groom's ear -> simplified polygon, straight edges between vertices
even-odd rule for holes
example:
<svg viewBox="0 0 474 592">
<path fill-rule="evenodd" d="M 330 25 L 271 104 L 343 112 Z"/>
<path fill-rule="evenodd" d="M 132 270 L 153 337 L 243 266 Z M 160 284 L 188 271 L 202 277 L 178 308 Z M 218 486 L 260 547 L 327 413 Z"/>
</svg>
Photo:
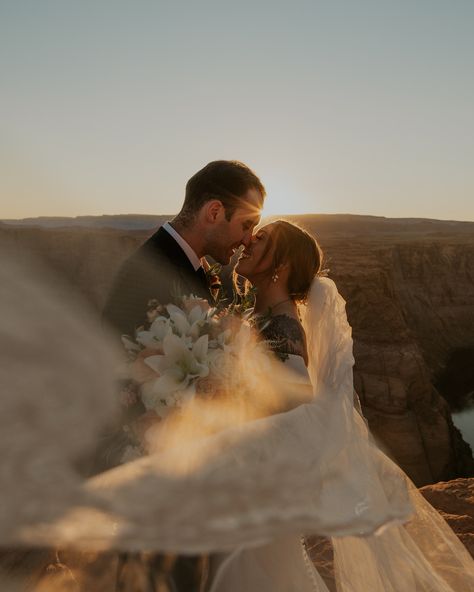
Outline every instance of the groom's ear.
<svg viewBox="0 0 474 592">
<path fill-rule="evenodd" d="M 212 224 L 221 220 L 222 216 L 225 215 L 224 206 L 220 200 L 211 200 L 206 202 L 203 207 L 205 218 L 207 222 Z"/>
</svg>

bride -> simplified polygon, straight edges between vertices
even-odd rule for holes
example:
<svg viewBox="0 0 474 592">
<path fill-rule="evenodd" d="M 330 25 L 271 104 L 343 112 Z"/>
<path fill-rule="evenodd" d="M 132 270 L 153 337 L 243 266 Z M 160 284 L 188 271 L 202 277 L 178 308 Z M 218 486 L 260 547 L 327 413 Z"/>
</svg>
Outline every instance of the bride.
<svg viewBox="0 0 474 592">
<path fill-rule="evenodd" d="M 324 397 L 333 397 L 331 410 L 326 407 L 327 415 L 318 418 L 335 428 L 324 432 L 333 442 L 324 440 L 319 443 L 328 449 L 318 460 L 326 465 L 331 501 L 324 500 L 327 519 L 338 512 L 346 518 L 333 516 L 333 524 L 318 532 L 337 535 L 350 530 L 352 521 L 355 533 L 364 537 L 340 536 L 332 537 L 337 590 L 347 592 L 364 591 L 457 591 L 474 589 L 474 565 L 469 555 L 447 525 L 420 495 L 402 472 L 372 444 L 361 417 L 351 407 L 352 379 L 352 344 L 343 302 L 331 280 L 320 276 L 322 254 L 317 243 L 309 233 L 288 221 L 280 220 L 261 227 L 239 259 L 235 271 L 256 289 L 254 322 L 278 359 L 291 369 L 300 382 L 314 387 L 300 392 L 300 400 L 291 399 L 290 406 L 304 405 L 299 411 L 312 404 L 323 403 L 318 411 L 324 413 Z M 310 561 L 303 536 L 285 533 L 260 546 L 242 545 L 229 554 L 211 557 L 211 592 L 328 591 L 325 583 Z M 385 509 L 385 528 L 364 529 L 361 524 L 358 534 L 357 518 L 366 512 L 372 512 L 372 519 L 391 495 L 399 513 Z M 402 516 L 404 503 L 393 494 L 402 482 L 409 490 L 412 508 L 410 520 Z M 385 487 L 384 500 L 378 499 L 374 490 Z M 344 399 L 339 399 L 338 392 L 348 380 Z M 358 495 L 361 489 L 367 488 L 365 499 Z M 343 468 L 326 464 L 340 462 Z M 346 512 L 348 508 L 356 510 L 352 516 Z M 320 426 L 315 422 L 312 428 L 317 431 Z M 296 420 L 292 429 L 299 429 Z M 356 464 L 345 462 L 351 458 Z M 368 478 L 376 466 L 375 474 Z"/>
<path fill-rule="evenodd" d="M 322 254 L 317 243 L 307 232 L 288 222 L 281 220 L 262 226 L 254 235 L 251 243 L 242 253 L 235 268 L 235 274 L 246 278 L 246 288 L 252 285 L 256 292 L 253 314 L 253 322 L 275 356 L 291 370 L 295 380 L 307 387 L 298 389 L 299 398 L 292 397 L 279 411 L 288 411 L 291 407 L 310 402 L 312 395 L 311 383 L 308 371 L 308 347 L 298 308 L 306 300 L 312 282 L 321 269 Z M 225 556 L 211 555 L 211 592 L 284 590 L 313 591 L 327 589 L 317 571 L 313 568 L 305 547 L 304 539 L 292 534 L 258 547 L 242 547 Z"/>
</svg>

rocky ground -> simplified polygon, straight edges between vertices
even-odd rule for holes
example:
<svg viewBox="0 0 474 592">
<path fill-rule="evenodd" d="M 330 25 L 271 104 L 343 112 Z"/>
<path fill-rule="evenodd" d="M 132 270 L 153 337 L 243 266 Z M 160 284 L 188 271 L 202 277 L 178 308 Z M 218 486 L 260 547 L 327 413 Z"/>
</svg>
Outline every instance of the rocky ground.
<svg viewBox="0 0 474 592">
<path fill-rule="evenodd" d="M 420 490 L 429 503 L 435 507 L 447 522 L 463 543 L 470 553 L 474 558 L 474 479 L 457 479 L 447 482 L 441 482 L 436 484 L 423 487 Z"/>
</svg>

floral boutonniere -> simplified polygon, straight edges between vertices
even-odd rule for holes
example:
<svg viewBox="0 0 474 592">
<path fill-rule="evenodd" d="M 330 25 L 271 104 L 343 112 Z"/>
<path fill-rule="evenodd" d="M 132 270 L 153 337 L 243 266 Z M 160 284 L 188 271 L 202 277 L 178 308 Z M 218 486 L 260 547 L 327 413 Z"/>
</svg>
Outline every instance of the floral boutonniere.
<svg viewBox="0 0 474 592">
<path fill-rule="evenodd" d="M 205 271 L 208 285 L 212 296 L 216 303 L 222 295 L 222 285 L 220 275 L 222 268 L 220 264 L 216 263 L 211 265 L 204 259 L 203 263 L 203 267 Z"/>
<path fill-rule="evenodd" d="M 238 316 L 245 318 L 249 318 L 253 313 L 257 291 L 257 289 L 253 286 L 251 286 L 242 293 L 241 294 L 237 293 L 234 294 L 234 299 L 231 305 L 232 313 Z"/>
</svg>

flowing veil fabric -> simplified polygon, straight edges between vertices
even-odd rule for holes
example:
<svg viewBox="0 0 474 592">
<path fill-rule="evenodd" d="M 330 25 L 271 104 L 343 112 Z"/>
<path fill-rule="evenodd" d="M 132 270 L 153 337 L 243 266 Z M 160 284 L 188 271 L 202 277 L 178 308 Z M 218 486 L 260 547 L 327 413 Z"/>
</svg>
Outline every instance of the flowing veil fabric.
<svg viewBox="0 0 474 592">
<path fill-rule="evenodd" d="M 0 513 L 0 545 L 20 545 L 33 543 L 26 533 L 33 525 L 54 523 L 75 507 L 80 507 L 85 501 L 82 485 L 84 480 L 77 468 L 79 458 L 90 451 L 90 444 L 117 410 L 115 389 L 112 377 L 119 358 L 113 344 L 101 334 L 97 320 L 85 304 L 38 263 L 32 267 L 1 257 L 0 262 L 0 344 L 2 355 L 0 367 L 0 446 L 3 452 L 0 473 L 1 506 Z"/>
<path fill-rule="evenodd" d="M 304 318 L 311 360 L 309 369 L 314 389 L 314 400 L 289 411 L 261 418 L 200 437 L 185 437 L 160 452 L 124 465 L 84 482 L 77 468 L 78 455 L 113 410 L 113 359 L 109 353 L 109 344 L 93 329 L 94 321 L 72 310 L 70 302 L 41 285 L 41 279 L 19 274 L 14 267 L 1 268 L 0 306 L 11 313 L 2 323 L 1 339 L 10 352 L 9 363 L 2 368 L 2 414 L 4 429 L 0 438 L 6 468 L 0 474 L 2 500 L 0 543 L 4 545 L 71 546 L 88 550 L 161 551 L 179 553 L 221 552 L 241 556 L 248 591 L 326 590 L 321 579 L 309 563 L 300 543 L 300 535 L 315 533 L 333 537 L 338 588 L 341 592 L 418 591 L 462 591 L 474 588 L 472 560 L 447 525 L 410 485 L 405 475 L 373 444 L 362 416 L 354 409 L 352 375 L 352 340 L 343 302 L 333 282 L 325 278 L 315 280 Z M 226 558 L 216 576 L 216 591 L 227 592 L 226 577 L 237 564 Z M 268 376 L 274 382 L 284 384 L 284 376 L 276 366 Z M 252 375 L 252 359 L 240 371 Z"/>
<path fill-rule="evenodd" d="M 96 505 L 101 505 L 116 517 L 114 545 L 123 548 L 145 548 L 194 553 L 232 550 L 241 546 L 262 544 L 276 538 L 313 532 L 326 535 L 370 535 L 388 524 L 406 520 L 412 510 L 404 477 L 394 464 L 373 462 L 381 456 L 371 439 L 359 436 L 366 433 L 365 423 L 353 406 L 351 331 L 345 315 L 344 303 L 331 280 L 318 280 L 316 295 L 323 300 L 308 309 L 305 320 L 315 363 L 311 368 L 312 373 L 321 368 L 318 377 L 314 374 L 315 395 L 312 401 L 284 413 L 275 414 L 225 429 L 214 435 L 177 444 L 161 452 L 117 468 L 90 481 L 86 489 Z M 285 383 L 277 373 L 284 366 L 278 361 L 270 376 L 271 380 Z M 97 537 L 107 537 L 107 532 L 98 530 Z M 251 374 L 252 367 L 241 369 Z"/>
</svg>

